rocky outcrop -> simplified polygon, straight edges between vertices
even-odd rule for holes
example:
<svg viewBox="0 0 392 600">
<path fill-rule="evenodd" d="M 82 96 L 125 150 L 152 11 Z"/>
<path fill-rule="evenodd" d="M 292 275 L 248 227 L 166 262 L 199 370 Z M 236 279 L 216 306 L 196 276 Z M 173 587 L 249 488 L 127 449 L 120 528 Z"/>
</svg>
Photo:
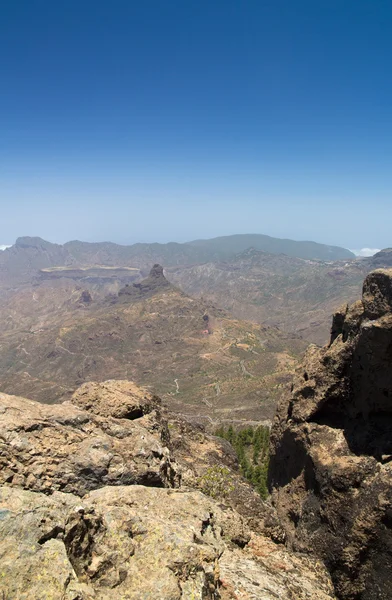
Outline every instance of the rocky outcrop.
<svg viewBox="0 0 392 600">
<path fill-rule="evenodd" d="M 74 495 L 57 492 L 50 496 L 12 488 L 0 488 L 0 540 L 1 584 L 4 597 L 31 600 L 46 598 L 73 600 L 117 600 L 121 598 L 139 600 L 248 599 L 283 600 L 329 600 L 334 597 L 329 579 L 319 562 L 291 555 L 265 538 L 254 536 L 245 529 L 240 517 L 199 492 L 150 488 L 139 486 L 100 488 L 81 499 Z M 242 550 L 236 544 L 237 538 L 246 536 L 248 547 Z"/>
<path fill-rule="evenodd" d="M 119 300 L 126 302 L 140 298 L 147 298 L 165 289 L 165 288 L 169 289 L 173 287 L 165 277 L 163 272 L 163 268 L 160 264 L 155 264 L 150 271 L 149 276 L 141 281 L 140 283 L 134 283 L 131 285 L 127 285 L 120 290 L 118 294 Z"/>
<path fill-rule="evenodd" d="M 308 349 L 303 366 L 297 375 L 290 394 L 280 404 L 272 429 L 271 442 L 270 485 L 280 520 L 284 527 L 289 545 L 294 549 L 312 552 L 324 560 L 332 575 L 339 599 L 366 600 L 389 599 L 392 595 L 392 427 L 392 270 L 379 270 L 370 274 L 364 282 L 362 301 L 344 307 L 334 316 L 329 347 Z"/>
<path fill-rule="evenodd" d="M 320 562 L 289 552 L 254 529 L 248 511 L 253 510 L 254 521 L 262 520 L 263 503 L 251 502 L 253 492 L 237 471 L 235 457 L 226 443 L 166 413 L 155 396 L 127 381 L 108 381 L 103 383 L 83 385 L 74 395 L 71 403 L 48 406 L 13 396 L 0 395 L 0 565 L 0 596 L 7 600 L 115 600 L 122 598 L 132 600 L 235 600 L 243 599 L 286 600 L 330 600 L 335 597 L 329 576 Z M 214 499 L 200 492 L 200 475 L 221 464 L 227 465 L 227 476 L 239 494 L 243 494 L 244 514 L 240 514 L 241 503 L 222 490 L 221 497 Z M 179 470 L 183 471 L 183 488 L 179 487 Z"/>
<path fill-rule="evenodd" d="M 82 496 L 88 492 L 104 485 L 122 485 L 139 484 L 166 487 L 178 486 L 180 476 L 175 462 L 171 460 L 170 453 L 160 440 L 139 423 L 125 418 L 117 419 L 80 409 L 68 403 L 51 406 L 44 405 L 19 397 L 0 394 L 0 484 L 7 484 L 47 493 L 58 490 Z M 78 396 L 83 399 L 83 391 Z M 97 413 L 102 412 L 98 405 Z"/>
<path fill-rule="evenodd" d="M 114 380 L 110 380 L 103 383 L 89 382 L 82 385 L 73 395 L 71 400 L 72 404 L 84 410 L 90 411 L 97 415 L 104 417 L 112 417 L 120 419 L 137 419 L 159 408 L 161 403 L 159 398 L 151 393 L 147 390 L 129 381 Z"/>
</svg>

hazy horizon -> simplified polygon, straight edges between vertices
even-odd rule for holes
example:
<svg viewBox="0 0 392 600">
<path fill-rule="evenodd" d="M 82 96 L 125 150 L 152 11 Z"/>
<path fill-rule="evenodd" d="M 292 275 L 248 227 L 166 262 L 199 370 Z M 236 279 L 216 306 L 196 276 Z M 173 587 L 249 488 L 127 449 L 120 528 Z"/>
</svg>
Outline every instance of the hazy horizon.
<svg viewBox="0 0 392 600">
<path fill-rule="evenodd" d="M 347 249 L 354 253 L 358 257 L 370 257 L 372 256 L 381 250 L 381 248 L 375 248 L 363 247 L 358 249 L 348 248 Z M 41 238 L 49 242 L 63 244 L 67 242 L 74 241 L 86 241 L 84 240 L 67 240 L 63 242 L 54 241 L 51 239 Z M 13 246 L 16 240 L 11 244 L 0 244 L 0 251 L 4 251 L 4 250 Z M 111 240 L 94 240 L 95 244 L 96 243 L 114 242 Z M 176 240 L 167 240 L 167 242 L 159 242 L 162 243 L 170 243 L 168 242 L 185 243 L 183 242 L 179 242 Z M 313 242 L 317 240 L 295 240 L 298 241 L 309 241 Z M 17 236 L 20 237 L 41 237 L 39 236 Z M 249 235 L 266 235 L 268 234 L 255 234 Z M 190 242 L 195 240 L 186 240 L 186 242 Z M 205 238 L 194 238 L 197 239 L 207 239 Z M 154 243 L 154 241 L 150 241 L 149 243 Z M 346 245 L 341 247 L 346 248 Z M 231 235 L 237 235 L 235 234 L 228 234 Z M 135 243 L 141 243 L 136 241 Z M 295 239 L 293 238 L 287 238 L 290 239 Z"/>
<path fill-rule="evenodd" d="M 392 4 L 353 0 L 258 2 L 172 2 L 128 3 L 116 0 L 110 6 L 101 2 L 31 3 L 26 0 L 4 5 L 0 22 L 0 58 L 2 69 L 2 93 L 0 97 L 0 241 L 10 245 L 18 236 L 30 233 L 60 243 L 74 239 L 89 241 L 109 240 L 117 243 L 186 241 L 257 230 L 273 237 L 313 241 L 350 248 L 380 248 L 391 246 L 392 196 L 392 80 L 387 75 L 392 57 Z"/>
</svg>

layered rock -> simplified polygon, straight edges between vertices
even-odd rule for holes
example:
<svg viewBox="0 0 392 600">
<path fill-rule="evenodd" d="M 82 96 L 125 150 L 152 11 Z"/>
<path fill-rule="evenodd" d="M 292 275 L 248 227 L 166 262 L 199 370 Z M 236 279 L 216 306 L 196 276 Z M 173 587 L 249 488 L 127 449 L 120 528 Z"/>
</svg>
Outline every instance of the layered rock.
<svg viewBox="0 0 392 600">
<path fill-rule="evenodd" d="M 362 300 L 349 307 L 345 306 L 334 316 L 329 346 L 322 348 L 310 347 L 290 393 L 280 404 L 272 429 L 271 442 L 270 485 L 280 520 L 285 529 L 289 545 L 294 549 L 313 552 L 324 560 L 332 575 L 339 598 L 369 600 L 392 598 L 392 421 L 392 270 L 379 270 L 369 274 L 364 283 Z"/>
</svg>

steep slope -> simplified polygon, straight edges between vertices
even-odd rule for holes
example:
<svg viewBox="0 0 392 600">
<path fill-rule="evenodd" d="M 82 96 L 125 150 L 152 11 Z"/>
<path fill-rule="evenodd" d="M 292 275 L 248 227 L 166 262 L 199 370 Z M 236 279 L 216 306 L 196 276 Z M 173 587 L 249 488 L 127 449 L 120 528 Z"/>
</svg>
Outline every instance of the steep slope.
<svg viewBox="0 0 392 600">
<path fill-rule="evenodd" d="M 315 343 L 323 344 L 327 341 L 331 315 L 343 301 L 353 301 L 360 297 L 361 284 L 365 275 L 371 267 L 368 261 L 329 262 L 305 260 L 284 255 L 276 255 L 249 249 L 230 261 L 218 263 L 211 263 L 189 267 L 167 268 L 167 277 L 190 295 L 207 299 L 230 311 L 238 318 L 251 320 L 276 326 L 285 331 L 294 332 Z"/>
<path fill-rule="evenodd" d="M 339 598 L 347 600 L 386 600 L 392 597 L 392 420 L 392 270 L 377 270 L 366 277 L 362 299 L 349 307 L 345 305 L 334 317 L 330 345 L 320 349 L 310 346 L 303 365 L 298 372 L 292 390 L 282 401 L 273 425 L 271 440 L 270 483 L 276 507 L 291 547 L 312 552 L 324 560 L 332 575 Z"/>
<path fill-rule="evenodd" d="M 55 266 L 62 266 L 74 264 L 74 260 L 63 246 L 44 241 L 40 238 L 26 238 L 19 238 L 13 246 L 1 252 L 0 253 L 0 293 L 2 287 L 12 286 L 30 281 L 37 274 L 40 269 Z"/>
<path fill-rule="evenodd" d="M 373 269 L 389 267 L 392 267 L 392 248 L 386 248 L 377 253 L 372 257 L 368 261 L 369 264 Z"/>
<path fill-rule="evenodd" d="M 2 313 L 7 326 L 0 336 L 0 390 L 22 395 L 29 393 L 32 398 L 51 403 L 69 394 L 84 381 L 113 378 L 130 379 L 153 386 L 176 411 L 214 422 L 244 420 L 271 419 L 281 388 L 292 373 L 305 346 L 299 338 L 286 336 L 276 329 L 236 320 L 226 313 L 205 302 L 188 297 L 166 280 L 160 267 L 155 265 L 147 279 L 124 288 L 106 300 L 84 297 L 81 290 L 74 290 L 69 280 L 58 282 L 63 287 L 54 289 L 45 282 L 34 289 L 30 311 L 26 313 L 26 296 L 21 301 L 18 317 L 18 294 L 13 295 L 7 320 L 4 307 Z"/>
</svg>

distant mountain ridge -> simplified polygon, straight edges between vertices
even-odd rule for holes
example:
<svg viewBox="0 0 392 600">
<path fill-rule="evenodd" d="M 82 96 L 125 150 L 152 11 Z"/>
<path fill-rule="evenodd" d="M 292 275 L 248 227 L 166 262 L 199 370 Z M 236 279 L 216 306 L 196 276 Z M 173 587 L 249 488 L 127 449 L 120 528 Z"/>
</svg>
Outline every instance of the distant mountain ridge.
<svg viewBox="0 0 392 600">
<path fill-rule="evenodd" d="M 289 239 L 276 238 L 262 234 L 236 234 L 234 235 L 226 236 L 203 240 L 197 240 L 187 243 L 191 246 L 208 250 L 212 254 L 216 254 L 221 260 L 238 254 L 250 248 L 274 254 L 284 254 L 298 258 L 320 260 L 335 260 L 352 259 L 356 257 L 350 250 L 337 246 L 320 244 L 312 241 L 296 241 Z"/>
<path fill-rule="evenodd" d="M 259 234 L 249 234 L 194 241 L 185 243 L 119 245 L 110 242 L 94 243 L 72 241 L 62 245 L 51 243 L 36 237 L 19 237 L 14 246 L 0 253 L 0 293 L 25 285 L 57 280 L 61 286 L 61 281 L 68 279 L 101 295 L 105 293 L 116 294 L 123 288 L 122 299 L 140 294 L 138 283 L 148 275 L 153 264 L 162 265 L 169 280 L 186 293 L 213 302 L 229 311 L 238 318 L 276 326 L 287 332 L 299 334 L 309 341 L 322 344 L 327 340 L 331 314 L 347 299 L 351 302 L 359 298 L 363 278 L 373 269 L 392 265 L 392 250 L 386 249 L 369 258 L 356 258 L 349 250 L 308 242 L 298 242 L 273 238 Z M 336 261 L 336 255 L 345 257 Z M 303 257 L 311 254 L 314 258 Z"/>
<path fill-rule="evenodd" d="M 150 266 L 152 261 L 167 266 L 174 266 L 180 264 L 197 264 L 203 262 L 227 260 L 251 247 L 257 250 L 277 254 L 284 254 L 298 258 L 318 260 L 335 260 L 354 259 L 355 255 L 349 250 L 335 246 L 306 241 L 297 241 L 286 239 L 280 239 L 261 234 L 238 234 L 203 240 L 196 240 L 184 243 L 169 242 L 165 244 L 157 243 L 138 243 L 126 246 L 108 242 L 101 242 L 93 243 L 77 241 L 70 241 L 63 245 L 54 244 L 37 237 L 24 237 L 18 238 L 14 246 L 6 251 L 1 257 L 2 264 L 21 249 L 44 253 L 48 258 L 52 255 L 56 261 L 61 261 L 65 264 L 119 264 L 119 260 L 125 265 L 128 261 L 139 262 L 148 259 Z"/>
</svg>

